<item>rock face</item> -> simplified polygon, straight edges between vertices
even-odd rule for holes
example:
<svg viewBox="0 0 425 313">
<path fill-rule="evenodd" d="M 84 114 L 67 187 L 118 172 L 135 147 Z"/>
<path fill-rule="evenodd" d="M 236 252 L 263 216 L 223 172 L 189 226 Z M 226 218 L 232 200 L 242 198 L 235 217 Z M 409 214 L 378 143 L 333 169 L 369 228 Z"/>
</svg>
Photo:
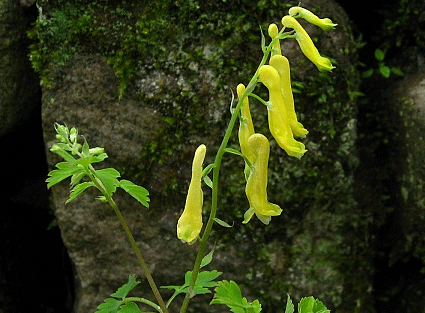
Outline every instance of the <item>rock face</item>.
<svg viewBox="0 0 425 313">
<path fill-rule="evenodd" d="M 389 294 L 387 290 L 388 300 L 384 305 L 391 306 L 410 313 L 420 310 L 425 306 L 425 291 L 424 287 L 425 275 L 419 272 L 425 261 L 425 243 L 423 239 L 425 215 L 425 204 L 424 191 L 425 172 L 423 161 L 425 156 L 423 151 L 425 124 L 424 96 L 425 79 L 423 70 L 411 73 L 391 84 L 392 89 L 385 89 L 383 100 L 387 107 L 386 113 L 390 122 L 388 146 L 390 158 L 387 165 L 380 169 L 389 170 L 395 175 L 390 178 L 386 177 L 387 184 L 391 184 L 390 193 L 387 202 L 387 209 L 381 212 L 379 216 L 387 216 L 379 235 L 388 239 L 379 244 L 387 250 L 386 263 L 377 270 L 377 276 L 382 278 L 383 284 L 393 285 L 392 281 L 398 282 Z M 394 273 L 390 280 L 385 278 L 386 273 Z M 379 261 L 385 260 L 385 256 L 381 256 Z"/>
<path fill-rule="evenodd" d="M 30 9 L 25 9 L 21 7 L 18 1 L 6 0 L 0 3 L 0 35 L 1 39 L 0 46 L 0 118 L 2 122 L 0 124 L 0 136 L 9 132 L 27 120 L 30 115 L 38 113 L 38 109 L 40 92 L 39 79 L 32 69 L 28 57 L 28 41 L 26 33 L 35 15 L 29 13 Z"/>
<path fill-rule="evenodd" d="M 103 166 L 118 168 L 122 176 L 146 187 L 151 193 L 150 209 L 141 207 L 121 193 L 115 196 L 159 285 L 181 284 L 184 273 L 191 268 L 195 253 L 194 247 L 185 245 L 176 239 L 176 223 L 183 208 L 193 154 L 200 142 L 207 145 L 206 165 L 212 161 L 229 117 L 230 89 L 242 82 L 247 84 L 261 58 L 259 22 L 265 30 L 270 22 L 279 22 L 289 6 L 244 2 L 237 7 L 203 2 L 167 1 L 146 6 L 141 3 L 101 5 L 76 1 L 41 4 L 45 14 L 40 21 L 39 37 L 44 39 L 45 78 L 51 87 L 43 89 L 43 122 L 46 148 L 53 144 L 55 122 L 76 126 L 92 146 L 104 146 L 109 157 Z M 223 168 L 219 218 L 236 225 L 231 229 L 217 229 L 212 237 L 217 246 L 214 267 L 224 272 L 223 279 L 233 279 L 241 283 L 245 295 L 259 298 L 267 312 L 281 308 L 288 293 L 296 299 L 312 294 L 320 299 L 334 312 L 367 311 L 370 261 L 364 240 L 367 236 L 367 225 L 353 194 L 353 173 L 358 163 L 355 150 L 356 128 L 356 103 L 353 95 L 358 85 L 355 46 L 347 16 L 337 4 L 331 1 L 305 1 L 302 6 L 321 8 L 320 15 L 331 17 L 340 26 L 335 31 L 324 33 L 312 26 L 305 25 L 323 55 L 334 57 L 337 68 L 332 74 L 319 73 L 301 53 L 294 40 L 283 43 L 283 52 L 291 62 L 298 118 L 311 131 L 305 141 L 308 151 L 301 161 L 289 158 L 272 140 L 269 176 L 269 199 L 284 208 L 283 214 L 266 227 L 256 220 L 245 226 L 240 224 L 248 203 L 244 194 L 243 161 L 234 157 L 226 157 Z M 97 193 L 90 191 L 65 206 L 70 188 L 65 183 L 51 190 L 52 202 L 64 242 L 75 267 L 76 288 L 75 312 L 92 312 L 133 273 L 143 277 L 125 237 L 111 209 L 95 200 Z M 252 109 L 256 130 L 269 136 L 266 123 L 267 112 L 257 103 Z M 220 306 L 208 308 L 194 297 L 195 312 L 221 310 Z M 48 152 L 50 169 L 60 159 Z M 144 297 L 153 298 L 143 282 Z M 56 34 L 55 24 L 65 28 Z M 229 145 L 237 148 L 235 137 Z M 204 188 L 206 203 L 210 197 Z M 264 89 L 257 93 L 266 98 Z"/>
</svg>

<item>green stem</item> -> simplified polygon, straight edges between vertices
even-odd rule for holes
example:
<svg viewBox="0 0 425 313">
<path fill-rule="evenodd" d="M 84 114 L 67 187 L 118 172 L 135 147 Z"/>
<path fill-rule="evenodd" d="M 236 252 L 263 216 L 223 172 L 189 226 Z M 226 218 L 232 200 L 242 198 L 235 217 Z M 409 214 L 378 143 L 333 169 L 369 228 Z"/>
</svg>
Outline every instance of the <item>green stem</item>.
<svg viewBox="0 0 425 313">
<path fill-rule="evenodd" d="M 151 301 L 144 298 L 134 297 L 128 297 L 124 299 L 124 303 L 133 302 L 139 302 L 150 306 L 156 310 L 156 311 L 161 312 L 162 312 L 160 306 L 159 306 L 155 303 Z"/>
<path fill-rule="evenodd" d="M 120 223 L 124 230 L 136 256 L 148 282 L 156 299 L 157 300 L 162 313 L 168 313 L 168 310 L 162 297 L 158 289 L 139 249 L 128 225 L 115 202 L 107 193 L 104 187 L 95 175 L 94 172 L 95 172 L 94 168 L 90 164 L 88 172 L 88 175 L 102 194 L 104 195 L 111 207 L 112 207 L 118 218 Z"/>
<path fill-rule="evenodd" d="M 201 262 L 205 254 L 209 237 L 214 223 L 214 219 L 216 215 L 218 200 L 218 182 L 222 159 L 226 151 L 227 145 L 233 130 L 235 124 L 238 118 L 243 99 L 251 93 L 255 87 L 258 79 L 258 71 L 261 66 L 265 64 L 270 53 L 273 41 L 271 42 L 265 51 L 262 59 L 256 71 L 250 81 L 245 91 L 239 100 L 237 105 L 233 112 L 221 144 L 217 152 L 214 163 L 213 174 L 212 199 L 210 215 L 202 237 L 200 240 L 199 248 L 193 269 L 191 279 L 188 290 L 186 294 L 179 313 L 186 313 L 190 300 L 190 294 L 196 282 L 197 277 L 199 273 Z"/>
</svg>

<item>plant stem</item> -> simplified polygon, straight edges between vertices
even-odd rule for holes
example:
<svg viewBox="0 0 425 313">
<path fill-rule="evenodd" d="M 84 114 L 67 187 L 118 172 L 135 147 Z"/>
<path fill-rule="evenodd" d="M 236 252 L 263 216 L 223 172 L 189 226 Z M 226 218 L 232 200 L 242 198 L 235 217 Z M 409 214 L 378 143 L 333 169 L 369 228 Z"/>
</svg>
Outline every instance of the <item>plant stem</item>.
<svg viewBox="0 0 425 313">
<path fill-rule="evenodd" d="M 128 238 L 135 253 L 141 267 L 145 275 L 157 301 L 161 309 L 162 313 L 168 313 L 168 310 L 162 297 L 154 281 L 152 276 L 149 271 L 143 257 L 129 228 L 125 220 L 117 206 L 111 198 L 108 202 L 114 210 Z"/>
<path fill-rule="evenodd" d="M 107 193 L 102 183 L 98 179 L 95 175 L 95 170 L 90 164 L 88 172 L 88 175 L 102 194 L 104 195 L 111 207 L 112 207 L 118 218 L 120 223 L 124 230 L 136 256 L 153 293 L 158 303 L 162 313 L 168 313 L 168 310 L 164 301 L 158 289 L 139 249 L 129 227 L 117 205 L 111 197 Z"/>
<path fill-rule="evenodd" d="M 156 310 L 156 311 L 161 312 L 162 312 L 160 306 L 159 306 L 155 303 L 151 301 L 144 298 L 136 297 L 126 297 L 124 300 L 125 303 L 132 302 L 139 302 L 150 306 Z"/>
<path fill-rule="evenodd" d="M 217 152 L 214 163 L 213 174 L 212 196 L 211 209 L 209 218 L 202 237 L 200 240 L 199 248 L 193 269 L 191 279 L 188 290 L 186 294 L 179 313 L 186 313 L 190 299 L 191 290 L 192 290 L 196 282 L 197 277 L 199 273 L 201 262 L 204 256 L 207 247 L 208 239 L 210 235 L 216 214 L 218 202 L 218 182 L 222 159 L 226 151 L 227 145 L 233 130 L 235 123 L 238 118 L 243 99 L 251 93 L 255 87 L 258 77 L 258 70 L 266 62 L 271 50 L 272 45 L 271 42 L 267 48 L 266 48 L 262 59 L 255 73 L 251 79 L 244 93 L 239 100 L 237 105 L 233 112 L 221 144 Z"/>
</svg>

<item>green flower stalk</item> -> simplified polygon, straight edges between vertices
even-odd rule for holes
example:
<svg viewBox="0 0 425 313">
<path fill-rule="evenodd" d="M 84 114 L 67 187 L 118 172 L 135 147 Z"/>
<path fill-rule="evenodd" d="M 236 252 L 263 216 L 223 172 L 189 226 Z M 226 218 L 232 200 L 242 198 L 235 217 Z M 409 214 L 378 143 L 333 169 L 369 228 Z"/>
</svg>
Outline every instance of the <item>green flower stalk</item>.
<svg viewBox="0 0 425 313">
<path fill-rule="evenodd" d="M 268 170 L 268 163 L 270 148 L 268 140 L 264 135 L 256 133 L 251 136 L 248 141 L 248 145 L 254 154 L 252 167 L 246 186 L 245 190 L 250 206 L 250 208 L 245 212 L 243 223 L 248 223 L 254 214 L 265 224 L 269 224 L 272 216 L 277 216 L 281 214 L 282 210 L 279 206 L 268 201 L 267 192 Z"/>
<path fill-rule="evenodd" d="M 320 18 L 308 10 L 304 8 L 297 6 L 289 8 L 289 15 L 295 18 L 302 18 L 308 22 L 317 26 L 321 28 L 322 30 L 327 31 L 334 29 L 337 25 L 332 22 L 333 21 L 328 18 Z"/>
<path fill-rule="evenodd" d="M 295 137 L 305 138 L 308 133 L 308 130 L 304 128 L 302 124 L 298 122 L 294 106 L 294 100 L 291 85 L 290 69 L 289 62 L 287 58 L 281 55 L 275 55 L 270 58 L 269 64 L 276 69 L 279 74 L 280 80 L 280 85 L 283 98 L 283 102 L 285 109 L 286 114 L 285 118 L 289 124 Z"/>
<path fill-rule="evenodd" d="M 283 96 L 281 90 L 281 79 L 277 70 L 272 65 L 264 65 L 259 68 L 259 80 L 269 89 L 269 100 L 267 105 L 268 113 L 269 128 L 271 133 L 280 147 L 286 151 L 288 155 L 299 158 L 301 158 L 306 151 L 304 144 L 295 140 L 288 119 L 289 114 L 284 104 Z"/>
<path fill-rule="evenodd" d="M 206 147 L 203 143 L 197 149 L 194 156 L 192 167 L 192 175 L 187 195 L 184 211 L 178 221 L 177 228 L 177 237 L 184 242 L 191 244 L 197 239 L 201 231 L 203 225 L 202 220 L 203 194 L 201 186 L 202 174 L 203 169 L 202 165 L 206 154 Z"/>
<path fill-rule="evenodd" d="M 288 27 L 294 29 L 295 31 L 294 37 L 297 41 L 303 53 L 309 60 L 315 64 L 319 71 L 323 72 L 326 71 L 331 71 L 334 67 L 329 59 L 321 56 L 310 37 L 303 27 L 299 23 L 296 19 L 289 15 L 287 15 L 282 18 L 282 23 L 285 28 Z"/>
<path fill-rule="evenodd" d="M 250 112 L 248 96 L 243 99 L 240 110 L 240 124 L 238 132 L 238 137 L 241 149 L 242 154 L 247 158 L 249 162 L 253 163 L 252 159 L 253 155 L 248 143 L 250 136 L 254 134 L 254 128 Z M 242 83 L 237 86 L 237 95 L 240 100 L 245 91 L 245 87 Z M 246 162 L 244 171 L 245 175 L 245 178 L 248 179 L 250 171 L 250 166 Z"/>
</svg>

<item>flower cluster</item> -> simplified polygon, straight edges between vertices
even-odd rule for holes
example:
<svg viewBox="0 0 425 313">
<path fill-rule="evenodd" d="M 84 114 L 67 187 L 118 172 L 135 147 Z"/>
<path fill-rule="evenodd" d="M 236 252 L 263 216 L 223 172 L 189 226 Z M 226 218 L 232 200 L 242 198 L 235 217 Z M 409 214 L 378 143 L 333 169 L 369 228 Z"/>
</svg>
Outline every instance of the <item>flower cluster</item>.
<svg viewBox="0 0 425 313">
<path fill-rule="evenodd" d="M 321 19 L 311 12 L 298 6 L 290 9 L 289 14 L 283 17 L 281 21 L 283 28 L 279 31 L 277 24 L 271 24 L 267 31 L 273 42 L 264 51 L 270 55 L 268 64 L 261 65 L 258 69 L 256 82 L 260 82 L 268 89 L 269 99 L 265 101 L 248 91 L 242 83 L 237 86 L 238 104 L 232 114 L 239 114 L 239 127 L 238 136 L 241 152 L 245 162 L 244 172 L 246 181 L 245 193 L 249 202 L 249 209 L 245 212 L 243 223 L 248 223 L 254 214 L 265 224 L 269 223 L 272 216 L 279 216 L 283 210 L 276 204 L 270 203 L 267 196 L 268 166 L 270 147 L 268 139 L 263 135 L 255 132 L 250 110 L 248 97 L 252 96 L 258 99 L 266 105 L 268 114 L 268 121 L 270 132 L 279 146 L 290 156 L 300 159 L 306 151 L 304 144 L 294 138 L 305 138 L 309 131 L 298 121 L 295 110 L 293 95 L 291 87 L 290 68 L 288 59 L 282 55 L 280 40 L 287 38 L 294 38 L 298 43 L 303 54 L 321 71 L 331 71 L 334 67 L 329 59 L 320 55 L 309 35 L 296 19 L 301 18 L 325 31 L 333 29 L 336 25 L 328 18 Z M 201 188 L 202 172 L 202 165 L 206 149 L 202 144 L 196 151 L 193 163 L 192 176 L 187 196 L 185 209 L 178 222 L 177 230 L 178 238 L 190 243 L 198 237 L 202 227 L 202 192 Z M 293 31 L 284 32 L 288 28 Z"/>
</svg>

